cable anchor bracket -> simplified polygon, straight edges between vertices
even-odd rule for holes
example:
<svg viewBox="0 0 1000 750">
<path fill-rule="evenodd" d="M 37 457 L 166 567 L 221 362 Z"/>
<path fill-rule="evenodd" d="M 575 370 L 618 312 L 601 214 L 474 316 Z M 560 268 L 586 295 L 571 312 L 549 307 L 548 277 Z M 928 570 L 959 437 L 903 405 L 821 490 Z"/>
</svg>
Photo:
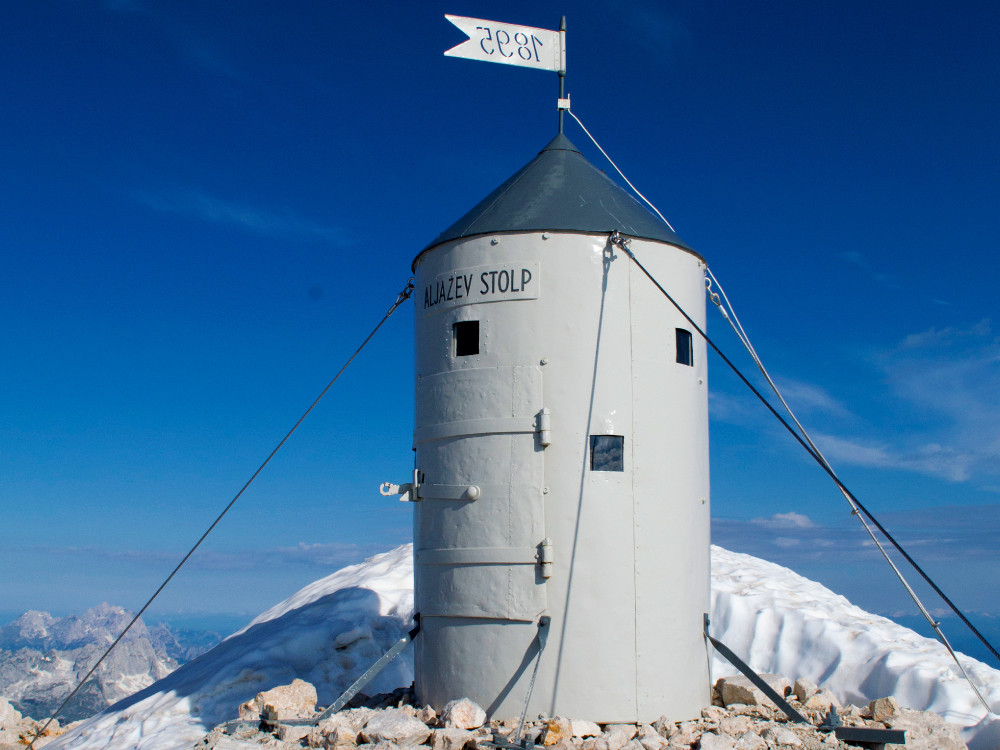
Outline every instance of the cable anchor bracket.
<svg viewBox="0 0 1000 750">
<path fill-rule="evenodd" d="M 631 257 L 634 257 L 630 248 L 631 239 L 624 236 L 617 230 L 614 230 L 609 238 L 609 243 L 614 246 L 619 247 L 620 249 Z"/>
<path fill-rule="evenodd" d="M 382 496 L 388 497 L 399 495 L 400 502 L 415 502 L 420 500 L 421 472 L 417 469 L 413 469 L 413 482 L 402 484 L 394 484 L 387 482 L 382 483 L 379 488 L 379 491 Z"/>
</svg>

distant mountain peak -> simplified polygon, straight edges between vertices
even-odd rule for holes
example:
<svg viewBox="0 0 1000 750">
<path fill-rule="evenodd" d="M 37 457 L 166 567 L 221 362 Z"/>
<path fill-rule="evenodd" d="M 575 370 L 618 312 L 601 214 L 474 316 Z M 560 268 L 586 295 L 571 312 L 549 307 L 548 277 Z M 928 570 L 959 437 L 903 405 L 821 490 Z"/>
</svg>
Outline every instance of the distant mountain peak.
<svg viewBox="0 0 1000 750">
<path fill-rule="evenodd" d="M 0 628 L 0 695 L 24 714 L 39 718 L 49 715 L 69 694 L 105 650 L 123 631 L 134 615 L 125 608 L 104 602 L 78 615 L 55 617 L 44 611 L 30 610 Z M 186 631 L 175 633 L 166 625 L 158 625 L 152 633 L 139 619 L 67 708 L 62 718 L 71 720 L 88 716 L 169 674 L 183 661 L 193 658 L 220 640 L 218 634 Z"/>
</svg>

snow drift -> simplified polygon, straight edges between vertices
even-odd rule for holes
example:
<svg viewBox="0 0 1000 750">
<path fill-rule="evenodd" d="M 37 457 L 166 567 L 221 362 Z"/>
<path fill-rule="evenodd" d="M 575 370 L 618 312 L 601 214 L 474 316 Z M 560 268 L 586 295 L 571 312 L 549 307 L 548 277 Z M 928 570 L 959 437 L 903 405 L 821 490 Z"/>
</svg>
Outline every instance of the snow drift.
<svg viewBox="0 0 1000 750">
<path fill-rule="evenodd" d="M 803 677 L 831 690 L 842 703 L 864 704 L 877 697 L 893 696 L 906 708 L 932 711 L 963 728 L 963 738 L 972 750 L 997 750 L 1000 746 L 1000 716 L 987 714 L 941 643 L 853 605 L 846 599 L 784 567 L 747 555 L 712 546 L 712 633 L 759 672 L 781 674 L 794 679 Z M 963 665 L 995 712 L 1000 708 L 1000 672 L 974 659 L 959 655 Z M 736 670 L 716 654 L 712 661 L 713 679 L 734 674 Z"/>
<path fill-rule="evenodd" d="M 207 653 L 144 690 L 105 710 L 46 747 L 56 750 L 182 750 L 202 738 L 213 726 L 235 716 L 237 706 L 261 691 L 299 677 L 316 685 L 320 704 L 327 705 L 404 633 L 412 613 L 412 545 L 405 545 L 317 581 L 261 615 Z M 986 714 L 940 644 L 856 607 L 824 587 L 770 562 L 712 547 L 712 633 L 759 671 L 807 678 L 832 690 L 842 701 L 858 703 L 893 694 L 907 708 L 934 711 L 965 728 L 962 736 L 973 750 L 995 750 L 1000 740 L 1000 717 Z M 1000 672 L 972 659 L 964 659 L 963 663 L 993 706 L 1000 706 Z M 412 660 L 405 651 L 368 689 L 385 692 L 412 682 Z M 727 662 L 713 658 L 713 679 L 736 672 Z"/>
</svg>

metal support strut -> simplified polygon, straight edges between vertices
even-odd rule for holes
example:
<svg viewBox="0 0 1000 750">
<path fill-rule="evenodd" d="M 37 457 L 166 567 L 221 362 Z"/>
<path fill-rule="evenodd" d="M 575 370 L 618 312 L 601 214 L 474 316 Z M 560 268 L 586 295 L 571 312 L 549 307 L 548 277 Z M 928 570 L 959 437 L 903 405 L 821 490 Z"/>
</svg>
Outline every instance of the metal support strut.
<svg viewBox="0 0 1000 750">
<path fill-rule="evenodd" d="M 547 615 L 539 617 L 536 639 L 538 646 L 538 650 L 532 674 L 527 689 L 524 703 L 518 726 L 509 743 L 503 743 L 502 747 L 526 747 L 527 743 L 522 743 L 522 735 L 529 704 L 539 667 L 542 654 L 546 644 L 551 617 Z"/>
<path fill-rule="evenodd" d="M 337 698 L 327 709 L 308 723 L 315 724 L 340 710 L 364 687 L 398 656 L 401 651 L 416 637 L 420 630 L 420 614 L 414 614 L 415 626 L 395 643 L 392 647 Z"/>
<path fill-rule="evenodd" d="M 815 728 L 821 731 L 833 731 L 836 739 L 865 747 L 880 747 L 886 743 L 905 745 L 905 732 L 901 730 L 881 729 L 866 727 L 848 727 L 841 724 L 835 709 L 831 708 L 823 724 Z M 725 645 L 710 635 L 709 631 L 710 619 L 708 614 L 704 614 L 704 635 L 718 652 L 734 666 L 784 712 L 793 723 L 812 724 L 797 711 L 750 667 Z"/>
<path fill-rule="evenodd" d="M 294 726 L 314 726 L 324 719 L 341 710 L 397 656 L 416 636 L 420 630 L 420 614 L 414 614 L 415 626 L 403 636 L 353 683 L 326 709 L 315 717 L 304 719 L 287 719 L 277 722 L 277 715 L 271 715 L 266 708 L 261 714 L 260 726 L 264 731 L 273 731 L 278 723 Z M 238 720 L 227 723 L 227 732 L 243 727 L 251 726 L 255 723 Z"/>
<path fill-rule="evenodd" d="M 704 618 L 704 632 L 705 636 L 720 654 L 725 658 L 745 676 L 785 713 L 792 722 L 809 724 L 810 722 L 798 712 L 781 696 L 733 652 L 719 641 L 711 636 L 709 632 L 710 617 L 705 613 Z"/>
</svg>

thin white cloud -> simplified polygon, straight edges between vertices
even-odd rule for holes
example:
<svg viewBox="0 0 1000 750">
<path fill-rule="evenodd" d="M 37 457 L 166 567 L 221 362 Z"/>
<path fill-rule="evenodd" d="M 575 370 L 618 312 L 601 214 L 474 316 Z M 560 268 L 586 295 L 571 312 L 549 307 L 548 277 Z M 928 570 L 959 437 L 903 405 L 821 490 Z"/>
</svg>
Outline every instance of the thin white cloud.
<svg viewBox="0 0 1000 750">
<path fill-rule="evenodd" d="M 907 448 L 892 446 L 886 443 L 871 441 L 864 438 L 846 438 L 814 433 L 816 443 L 832 465 L 852 465 L 865 467 L 906 470 L 938 477 L 957 482 L 969 480 L 977 466 L 984 457 L 975 451 L 965 451 L 935 443 L 928 443 Z"/>
<path fill-rule="evenodd" d="M 806 515 L 793 511 L 785 513 L 778 513 L 766 518 L 757 518 L 751 519 L 750 523 L 754 524 L 760 527 L 771 529 L 806 529 L 815 527 L 815 523 Z"/>
<path fill-rule="evenodd" d="M 856 439 L 845 438 L 814 432 L 813 437 L 821 451 L 832 464 L 844 463 L 854 465 L 885 468 L 893 466 L 893 461 L 889 455 L 887 446 L 883 443 L 868 441 L 860 438 Z"/>
<path fill-rule="evenodd" d="M 150 3 L 146 0 L 104 0 L 103 5 L 107 11 L 120 14 L 140 14 L 154 21 L 155 26 L 174 47 L 179 57 L 203 72 L 242 84 L 252 82 L 247 72 L 246 55 L 241 62 L 232 35 L 224 28 L 213 29 L 186 17 L 185 12 L 179 12 L 168 3 Z"/>
<path fill-rule="evenodd" d="M 187 565 L 192 570 L 236 571 L 241 570 L 268 570 L 280 566 L 295 566 L 312 568 L 331 572 L 344 566 L 358 562 L 385 549 L 386 543 L 309 543 L 301 542 L 295 546 L 254 549 L 228 550 L 200 550 L 193 555 Z M 118 550 L 93 546 L 78 547 L 43 547 L 36 550 L 46 554 L 68 556 L 93 560 L 104 560 L 146 567 L 154 566 L 168 569 L 181 560 L 182 552 L 155 550 Z"/>
<path fill-rule="evenodd" d="M 786 399 L 803 420 L 817 444 L 834 467 L 847 465 L 914 472 L 955 482 L 976 482 L 982 489 L 995 490 L 1000 472 L 1000 341 L 993 334 L 989 319 L 963 328 L 932 328 L 905 336 L 899 344 L 873 360 L 882 375 L 881 387 L 889 390 L 877 396 L 880 403 L 877 427 L 865 423 L 825 390 L 812 384 L 785 379 L 779 384 Z M 759 415 L 751 412 L 750 400 L 719 394 L 710 396 L 710 413 L 713 419 L 739 425 L 761 424 Z M 814 429 L 810 414 L 827 418 L 825 430 Z M 829 418 L 841 421 L 830 425 Z"/>
<path fill-rule="evenodd" d="M 897 348 L 901 351 L 928 349 L 940 350 L 953 348 L 957 343 L 971 339 L 980 339 L 991 336 L 991 324 L 989 319 L 984 319 L 966 329 L 959 329 L 952 327 L 947 327 L 940 329 L 933 327 L 925 331 L 906 336 Z"/>
<path fill-rule="evenodd" d="M 801 539 L 790 537 L 777 537 L 774 541 L 774 543 L 777 547 L 786 549 L 799 546 L 801 543 Z"/>
<path fill-rule="evenodd" d="M 742 519 L 712 518 L 712 542 L 725 548 L 765 558 L 796 569 L 804 561 L 821 561 L 830 559 L 831 555 L 848 557 L 855 560 L 873 561 L 880 556 L 859 524 L 847 523 L 835 526 L 817 524 L 806 516 L 793 511 L 766 518 Z"/>
<path fill-rule="evenodd" d="M 221 199 L 196 188 L 167 190 L 156 192 L 138 192 L 134 196 L 139 203 L 159 212 L 183 216 L 252 233 L 289 240 L 326 242 L 339 245 L 345 241 L 345 234 L 341 229 L 299 217 L 287 211 L 276 212 L 251 206 L 240 202 Z"/>
<path fill-rule="evenodd" d="M 719 390 L 710 390 L 708 396 L 709 414 L 712 419 L 727 423 L 745 426 L 761 424 L 761 415 L 765 413 L 762 406 L 760 406 L 749 392 L 735 395 L 729 394 Z"/>
<path fill-rule="evenodd" d="M 820 417 L 851 421 L 856 418 L 844 405 L 819 386 L 782 377 L 776 380 L 783 396 L 797 416 L 809 427 L 809 421 L 815 421 Z M 709 414 L 712 419 L 735 425 L 759 427 L 766 424 L 772 427 L 777 424 L 768 414 L 766 409 L 748 391 L 732 394 L 717 390 L 709 390 Z M 789 419 L 778 399 L 762 379 L 756 386 L 782 416 Z"/>
<path fill-rule="evenodd" d="M 817 413 L 844 418 L 852 417 L 850 413 L 844 405 L 833 397 L 824 389 L 816 385 L 783 378 L 777 381 L 781 393 L 792 409 L 798 415 Z"/>
<path fill-rule="evenodd" d="M 916 466 L 922 471 L 956 481 L 1000 476 L 1000 342 L 993 336 L 989 320 L 983 320 L 967 328 L 933 328 L 906 337 L 895 350 L 884 355 L 880 361 L 887 383 L 897 398 L 911 407 L 927 426 L 921 439 L 914 439 L 894 452 L 901 464 Z"/>
<path fill-rule="evenodd" d="M 855 251 L 845 251 L 836 255 L 846 262 L 859 268 L 864 270 L 872 279 L 880 283 L 884 283 L 892 281 L 889 275 L 875 271 L 865 256 L 859 252 Z"/>
<path fill-rule="evenodd" d="M 830 562 L 882 560 L 881 555 L 860 523 L 846 511 L 843 520 L 831 524 L 818 522 L 795 510 L 762 518 L 742 519 L 712 518 L 712 542 L 725 548 L 754 555 L 796 568 L 801 562 L 823 560 Z M 872 511 L 899 542 L 921 562 L 985 561 L 996 566 L 996 540 L 1000 534 L 1000 505 L 937 507 L 888 512 Z"/>
<path fill-rule="evenodd" d="M 356 544 L 332 543 L 309 543 L 301 542 L 293 547 L 279 547 L 267 551 L 267 556 L 276 562 L 295 563 L 323 567 L 343 565 L 346 559 L 360 559 L 381 550 L 374 550 L 371 545 L 364 546 Z"/>
</svg>

